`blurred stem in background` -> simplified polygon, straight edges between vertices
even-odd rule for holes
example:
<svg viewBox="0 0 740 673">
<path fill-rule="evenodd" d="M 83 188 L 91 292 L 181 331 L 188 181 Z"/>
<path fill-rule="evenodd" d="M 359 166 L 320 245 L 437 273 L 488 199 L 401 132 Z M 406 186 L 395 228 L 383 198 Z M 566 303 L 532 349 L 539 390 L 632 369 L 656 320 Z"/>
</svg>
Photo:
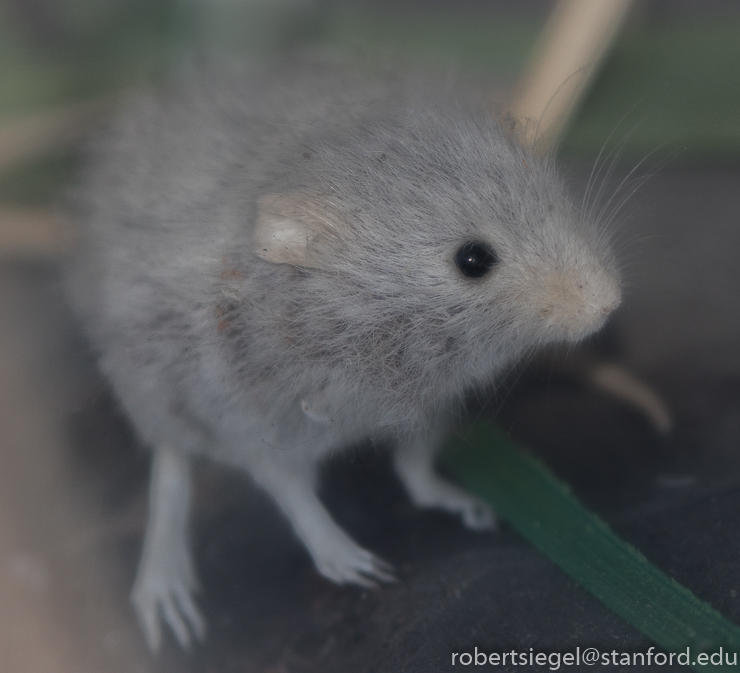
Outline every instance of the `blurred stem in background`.
<svg viewBox="0 0 740 673">
<path fill-rule="evenodd" d="M 527 59 L 553 3 L 542 3 L 541 13 L 518 11 L 511 5 L 504 11 L 493 11 L 494 3 L 400 1 L 396 3 L 341 0 L 2 0 L 0 12 L 0 151 L 18 143 L 1 141 L 16 138 L 32 119 L 43 120 L 43 112 L 77 101 L 90 100 L 157 79 L 197 62 L 204 55 L 261 57 L 293 45 L 311 45 L 369 58 L 380 55 L 477 74 L 505 89 L 513 84 Z M 631 165 L 659 147 L 662 156 L 678 156 L 673 162 L 734 161 L 740 154 L 740 87 L 736 73 L 740 70 L 740 11 L 721 18 L 698 11 L 692 17 L 664 15 L 658 21 L 650 12 L 651 2 L 643 2 L 622 33 L 566 133 L 560 151 L 570 158 L 591 160 L 606 141 L 621 143 L 621 160 Z M 73 171 L 68 153 L 50 143 L 11 164 L 0 156 L 0 204 L 50 204 L 56 200 Z"/>
<path fill-rule="evenodd" d="M 111 103 L 114 93 L 146 84 L 195 64 L 204 57 L 264 56 L 305 40 L 316 31 L 322 6 L 310 0 L 5 0 L 0 5 L 0 189 L 0 203 L 19 204 L 54 203 L 73 171 L 73 162 L 61 143 L 75 127 L 87 124 L 106 98 Z M 89 111 L 78 103 L 93 102 Z"/>
</svg>

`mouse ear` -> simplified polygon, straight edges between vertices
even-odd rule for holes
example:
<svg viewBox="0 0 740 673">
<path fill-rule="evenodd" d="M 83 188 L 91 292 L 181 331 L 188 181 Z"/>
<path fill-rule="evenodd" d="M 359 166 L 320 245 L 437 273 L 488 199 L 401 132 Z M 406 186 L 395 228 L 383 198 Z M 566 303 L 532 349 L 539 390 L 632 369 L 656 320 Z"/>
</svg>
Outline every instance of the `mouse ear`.
<svg viewBox="0 0 740 673">
<path fill-rule="evenodd" d="M 323 266 L 321 251 L 331 245 L 337 238 L 337 234 L 346 224 L 336 211 L 330 207 L 320 195 L 299 191 L 282 194 L 273 194 L 260 197 L 257 202 L 258 212 L 253 235 L 254 252 L 265 261 L 305 267 L 317 268 Z"/>
</svg>

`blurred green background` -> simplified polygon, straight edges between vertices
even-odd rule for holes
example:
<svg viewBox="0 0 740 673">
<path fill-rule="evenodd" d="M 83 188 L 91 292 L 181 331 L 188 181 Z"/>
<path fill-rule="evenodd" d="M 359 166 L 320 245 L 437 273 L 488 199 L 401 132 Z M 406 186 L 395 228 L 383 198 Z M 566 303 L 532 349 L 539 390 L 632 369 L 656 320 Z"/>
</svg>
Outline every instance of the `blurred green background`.
<svg viewBox="0 0 740 673">
<path fill-rule="evenodd" d="M 379 1 L 243 0 L 4 0 L 0 7 L 0 128 L 31 113 L 166 76 L 168 72 L 189 66 L 205 54 L 264 56 L 294 44 L 314 45 L 364 56 L 379 54 L 484 76 L 503 91 L 515 81 L 551 8 L 552 2 L 406 0 L 392 3 Z M 621 148 L 619 162 L 633 165 L 651 153 L 679 164 L 735 163 L 740 155 L 740 2 L 690 3 L 640 0 L 561 145 L 561 154 L 576 161 L 592 161 L 602 147 Z M 7 203 L 49 202 L 54 199 L 69 172 L 69 160 L 62 151 L 6 170 L 0 177 L 0 201 Z"/>
</svg>

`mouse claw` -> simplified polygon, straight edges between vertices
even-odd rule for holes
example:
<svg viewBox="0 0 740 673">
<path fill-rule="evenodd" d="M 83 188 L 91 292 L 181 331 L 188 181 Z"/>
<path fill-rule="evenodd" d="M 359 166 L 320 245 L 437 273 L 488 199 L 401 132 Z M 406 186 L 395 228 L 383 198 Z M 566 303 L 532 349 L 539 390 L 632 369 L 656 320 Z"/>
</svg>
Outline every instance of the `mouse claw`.
<svg viewBox="0 0 740 673">
<path fill-rule="evenodd" d="M 186 650 L 190 649 L 194 637 L 201 642 L 206 638 L 206 623 L 195 604 L 190 587 L 176 580 L 159 576 L 153 573 L 144 573 L 141 581 L 137 581 L 131 595 L 131 600 L 151 651 L 158 652 L 161 646 L 162 636 L 161 619 L 168 625 L 181 647 Z"/>
<path fill-rule="evenodd" d="M 367 588 L 377 588 L 381 584 L 395 583 L 399 580 L 393 566 L 356 544 L 346 536 L 335 542 L 333 546 L 323 548 L 320 554 L 313 556 L 317 569 L 324 577 L 338 584 L 352 584 Z"/>
</svg>

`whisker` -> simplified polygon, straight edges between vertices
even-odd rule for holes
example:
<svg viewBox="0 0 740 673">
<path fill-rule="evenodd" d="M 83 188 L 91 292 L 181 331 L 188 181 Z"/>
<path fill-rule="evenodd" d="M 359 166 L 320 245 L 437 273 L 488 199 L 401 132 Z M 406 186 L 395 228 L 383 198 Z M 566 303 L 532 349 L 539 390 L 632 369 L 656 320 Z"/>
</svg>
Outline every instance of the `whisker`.
<svg viewBox="0 0 740 673">
<path fill-rule="evenodd" d="M 665 141 L 652 150 L 636 164 L 622 180 L 606 203 L 601 209 L 596 219 L 597 221 L 601 221 L 605 213 L 614 199 L 619 193 L 621 189 L 625 186 L 636 171 L 656 152 L 665 145 Z M 640 186 L 645 183 L 645 179 L 640 180 Z M 634 193 L 634 189 L 630 194 Z"/>
<path fill-rule="evenodd" d="M 647 117 L 646 115 L 631 128 L 615 146 L 605 158 L 601 168 L 597 174 L 597 178 L 607 161 L 611 158 L 609 165 L 606 172 L 602 177 L 599 188 L 593 201 L 589 206 L 587 214 L 592 219 L 598 220 L 600 218 L 594 218 L 593 210 L 601 200 L 604 189 L 606 186 L 628 141 L 645 121 Z"/>
<path fill-rule="evenodd" d="M 613 135 L 614 135 L 621 124 L 634 109 L 638 103 L 635 103 L 622 117 L 611 131 L 602 145 L 592 167 L 587 183 L 581 205 L 581 212 L 585 215 L 588 205 L 588 201 L 593 185 L 593 183 L 598 176 L 598 172 L 594 175 L 602 155 Z M 599 166 L 599 173 L 601 169 Z"/>
</svg>

